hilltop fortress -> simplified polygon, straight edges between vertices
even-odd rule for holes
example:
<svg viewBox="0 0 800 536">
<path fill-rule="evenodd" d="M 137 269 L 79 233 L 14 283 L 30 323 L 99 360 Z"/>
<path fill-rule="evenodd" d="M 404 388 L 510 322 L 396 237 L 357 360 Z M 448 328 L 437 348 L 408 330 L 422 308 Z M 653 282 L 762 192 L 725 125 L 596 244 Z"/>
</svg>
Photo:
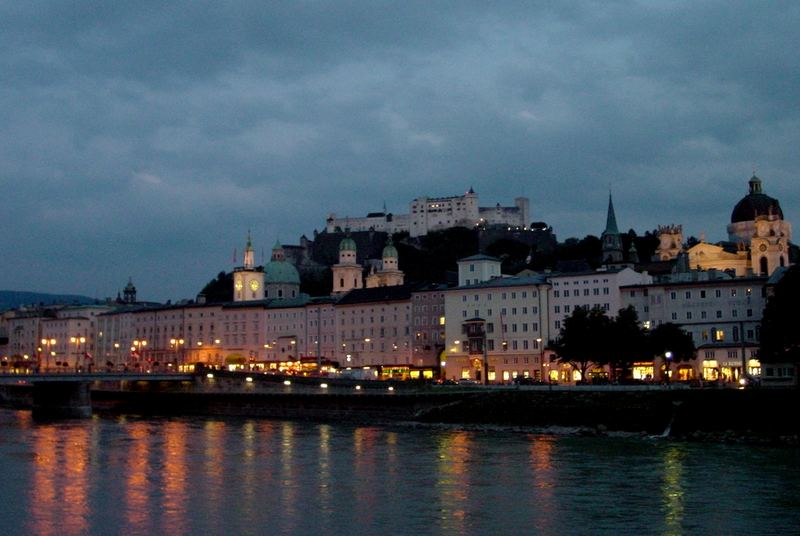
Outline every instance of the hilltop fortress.
<svg viewBox="0 0 800 536">
<path fill-rule="evenodd" d="M 387 213 L 385 207 L 382 212 L 369 213 L 366 217 L 354 218 L 337 218 L 335 214 L 330 214 L 326 221 L 326 229 L 328 233 L 342 232 L 346 230 L 355 231 L 375 231 L 391 233 L 408 232 L 411 237 L 424 236 L 430 232 L 459 226 L 470 228 L 483 225 L 503 225 L 516 228 L 524 228 L 529 225 L 529 200 L 525 197 L 516 197 L 513 206 L 502 206 L 498 203 L 493 207 L 480 207 L 477 193 L 471 187 L 464 195 L 445 197 L 420 197 L 411 201 L 408 214 L 397 214 Z"/>
</svg>

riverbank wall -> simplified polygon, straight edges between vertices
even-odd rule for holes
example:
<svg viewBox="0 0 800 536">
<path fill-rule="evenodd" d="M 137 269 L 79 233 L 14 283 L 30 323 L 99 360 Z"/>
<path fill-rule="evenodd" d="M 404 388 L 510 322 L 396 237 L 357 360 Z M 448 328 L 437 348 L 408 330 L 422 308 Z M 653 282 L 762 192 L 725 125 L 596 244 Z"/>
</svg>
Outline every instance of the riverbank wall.
<svg viewBox="0 0 800 536">
<path fill-rule="evenodd" d="M 360 390 L 332 389 L 323 393 L 301 390 L 266 391 L 234 389 L 219 383 L 211 390 L 201 381 L 176 386 L 143 384 L 126 386 L 97 384 L 91 388 L 92 411 L 113 414 L 225 416 L 344 421 L 364 423 L 408 422 L 461 425 L 489 425 L 536 428 L 561 427 L 579 428 L 600 433 L 608 431 L 632 432 L 678 437 L 697 438 L 728 433 L 765 438 L 776 438 L 800 435 L 800 421 L 793 417 L 795 407 L 800 406 L 800 391 L 796 389 L 690 389 L 604 390 L 582 387 L 555 390 L 530 388 L 485 389 L 480 387 L 463 388 L 450 386 L 413 388 L 398 386 L 396 391 L 388 392 L 385 388 Z M 30 385 L 0 385 L 0 403 L 14 407 L 26 407 L 32 399 Z"/>
</svg>

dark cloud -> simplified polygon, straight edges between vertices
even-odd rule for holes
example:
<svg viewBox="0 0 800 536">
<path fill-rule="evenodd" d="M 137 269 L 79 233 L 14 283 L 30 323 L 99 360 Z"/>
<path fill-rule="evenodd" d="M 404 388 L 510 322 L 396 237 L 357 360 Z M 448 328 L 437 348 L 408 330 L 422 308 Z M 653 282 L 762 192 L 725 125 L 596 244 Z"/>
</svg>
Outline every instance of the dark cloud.
<svg viewBox="0 0 800 536">
<path fill-rule="evenodd" d="M 722 240 L 732 206 L 744 194 L 752 166 L 757 166 L 767 192 L 780 199 L 787 219 L 797 220 L 798 75 L 797 39 L 800 8 L 793 2 L 544 2 L 336 2 L 75 2 L 0 2 L 0 179 L 3 185 L 6 264 L 0 288 L 112 295 L 132 276 L 146 299 L 190 297 L 219 271 L 228 268 L 249 227 L 265 249 L 277 238 L 289 243 L 323 225 L 327 213 L 358 216 L 387 204 L 393 212 L 405 212 L 412 197 L 458 194 L 473 185 L 485 205 L 530 196 L 533 218 L 551 222 L 560 238 L 601 233 L 608 191 L 612 187 L 620 226 L 642 232 L 664 223 L 682 223 L 688 233 Z"/>
</svg>

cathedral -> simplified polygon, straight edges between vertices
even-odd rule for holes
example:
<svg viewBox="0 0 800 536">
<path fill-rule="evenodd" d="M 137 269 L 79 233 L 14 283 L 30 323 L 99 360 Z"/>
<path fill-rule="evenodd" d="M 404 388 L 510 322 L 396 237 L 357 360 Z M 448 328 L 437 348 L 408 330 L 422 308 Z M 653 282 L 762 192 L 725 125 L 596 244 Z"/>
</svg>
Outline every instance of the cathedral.
<svg viewBox="0 0 800 536">
<path fill-rule="evenodd" d="M 707 243 L 703 240 L 685 251 L 689 269 L 706 270 L 713 269 L 735 273 L 736 276 L 759 275 L 771 276 L 777 268 L 789 265 L 789 249 L 791 238 L 791 224 L 783 219 L 783 214 L 778 200 L 763 193 L 762 181 L 754 174 L 749 181 L 749 192 L 735 206 L 732 212 L 730 223 L 727 227 L 728 240 L 717 244 Z M 667 261 L 677 258 L 682 251 L 683 234 L 681 226 L 659 226 L 659 237 L 660 241 L 654 260 Z"/>
</svg>

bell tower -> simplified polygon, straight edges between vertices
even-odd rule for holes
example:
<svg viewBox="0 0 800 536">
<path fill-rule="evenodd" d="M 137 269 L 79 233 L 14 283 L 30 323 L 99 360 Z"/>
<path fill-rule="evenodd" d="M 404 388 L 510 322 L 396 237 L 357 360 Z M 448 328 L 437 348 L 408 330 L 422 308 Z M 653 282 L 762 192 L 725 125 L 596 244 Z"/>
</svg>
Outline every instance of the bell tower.
<svg viewBox="0 0 800 536">
<path fill-rule="evenodd" d="M 603 264 L 617 264 L 623 262 L 623 249 L 621 236 L 618 229 L 612 200 L 611 193 L 609 193 L 608 209 L 607 216 L 607 222 L 606 227 L 601 236 L 602 248 Z"/>
<path fill-rule="evenodd" d="M 233 294 L 235 302 L 244 301 L 260 300 L 264 298 L 264 280 L 263 267 L 255 267 L 254 252 L 252 244 L 250 231 L 248 231 L 247 240 L 243 260 L 243 266 L 234 268 L 233 277 Z"/>
<path fill-rule="evenodd" d="M 362 267 L 357 262 L 356 242 L 348 235 L 341 242 L 339 248 L 339 262 L 332 267 L 333 277 L 333 295 L 342 294 L 354 289 L 363 288 L 362 273 Z"/>
</svg>

